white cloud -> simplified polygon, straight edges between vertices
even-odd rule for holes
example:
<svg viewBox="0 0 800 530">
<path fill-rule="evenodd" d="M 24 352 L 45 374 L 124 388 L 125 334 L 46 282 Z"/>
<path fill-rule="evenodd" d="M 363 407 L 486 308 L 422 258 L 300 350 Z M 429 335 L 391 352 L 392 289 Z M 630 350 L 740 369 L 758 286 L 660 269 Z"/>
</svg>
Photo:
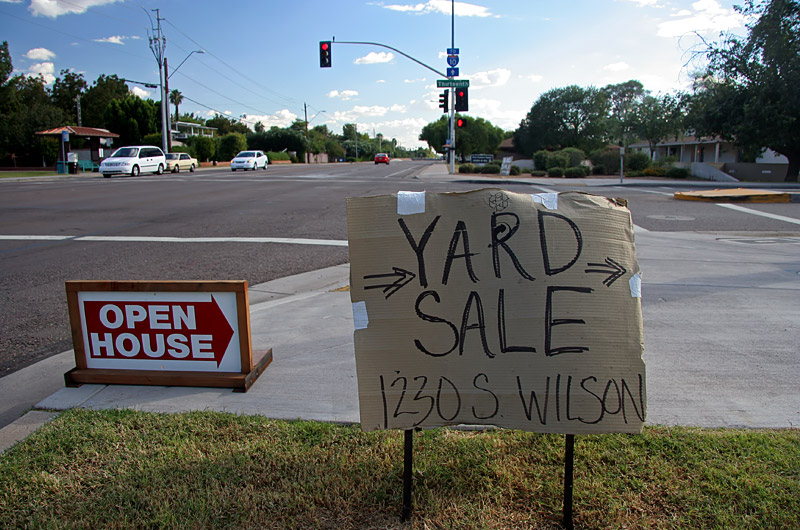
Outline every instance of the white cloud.
<svg viewBox="0 0 800 530">
<path fill-rule="evenodd" d="M 394 58 L 394 54 L 390 52 L 369 52 L 366 56 L 358 58 L 353 62 L 356 64 L 367 64 L 384 63 L 392 61 Z"/>
<path fill-rule="evenodd" d="M 32 0 L 29 9 L 34 16 L 44 16 L 52 18 L 56 18 L 61 15 L 70 14 L 82 14 L 88 9 L 93 7 L 116 2 L 117 0 L 72 0 L 69 2 L 54 0 Z"/>
<path fill-rule="evenodd" d="M 516 129 L 519 125 L 521 118 L 525 116 L 526 110 L 503 110 L 503 106 L 507 108 L 508 105 L 496 99 L 490 99 L 470 98 L 470 114 L 482 117 L 496 126 L 506 129 Z"/>
<path fill-rule="evenodd" d="M 28 51 L 24 56 L 29 59 L 40 61 L 49 61 L 55 58 L 56 54 L 52 51 L 45 48 L 35 48 Z"/>
<path fill-rule="evenodd" d="M 42 62 L 40 63 L 36 63 L 30 66 L 26 75 L 33 77 L 38 77 L 40 76 L 44 78 L 45 84 L 49 84 L 53 83 L 55 79 L 54 72 L 54 64 L 51 62 Z"/>
<path fill-rule="evenodd" d="M 619 62 L 613 63 L 607 65 L 603 67 L 603 70 L 613 72 L 619 72 L 624 71 L 630 69 L 630 67 L 627 63 L 623 62 Z"/>
<path fill-rule="evenodd" d="M 104 37 L 106 38 L 92 39 L 96 42 L 105 43 L 111 43 L 115 44 L 124 45 L 124 40 L 137 40 L 141 37 L 135 36 L 126 36 L 114 35 L 116 36 Z"/>
<path fill-rule="evenodd" d="M 386 83 L 386 80 L 380 79 L 375 82 L 377 83 Z"/>
<path fill-rule="evenodd" d="M 658 4 L 658 0 L 626 0 L 626 1 L 634 3 L 639 7 L 645 7 L 649 6 L 656 7 L 663 7 Z"/>
<path fill-rule="evenodd" d="M 298 115 L 286 109 L 281 110 L 269 115 L 255 115 L 249 114 L 247 115 L 245 124 L 253 130 L 256 122 L 261 122 L 267 131 L 274 126 L 285 128 L 292 124 L 298 117 Z"/>
<path fill-rule="evenodd" d="M 498 87 L 507 84 L 511 77 L 511 70 L 503 68 L 498 68 L 493 70 L 482 72 L 478 72 L 474 74 L 466 76 L 473 84 L 472 88 L 484 88 L 489 86 Z"/>
<path fill-rule="evenodd" d="M 151 95 L 150 91 L 145 90 L 137 86 L 133 86 L 135 87 L 131 88 L 131 93 L 136 96 L 137 96 L 142 99 L 150 99 Z"/>
<path fill-rule="evenodd" d="M 530 74 L 528 75 L 519 75 L 518 77 L 521 79 L 527 79 L 534 83 L 536 83 L 540 82 L 544 79 L 542 75 L 534 74 Z"/>
<path fill-rule="evenodd" d="M 675 19 L 663 22 L 658 25 L 657 35 L 663 37 L 679 37 L 694 32 L 705 34 L 718 32 L 744 26 L 744 17 L 732 9 L 727 9 L 721 6 L 717 0 L 698 0 L 691 5 L 695 13 L 684 10 L 675 15 Z"/>
<path fill-rule="evenodd" d="M 489 10 L 489 8 L 464 2 L 455 2 L 454 4 L 449 0 L 428 0 L 427 2 L 414 4 L 396 4 L 384 5 L 383 7 L 394 11 L 418 14 L 422 15 L 427 14 L 434 13 L 450 15 L 454 12 L 456 16 L 479 17 L 488 17 L 495 16 Z"/>
<path fill-rule="evenodd" d="M 422 77 L 424 78 L 410 79 L 404 79 L 404 83 L 412 83 L 425 82 L 426 80 L 426 78 Z"/>
<path fill-rule="evenodd" d="M 358 92 L 355 90 L 348 90 L 350 89 L 341 91 L 333 90 L 326 95 L 330 98 L 339 98 L 344 101 L 346 101 L 358 96 Z"/>
<path fill-rule="evenodd" d="M 391 112 L 404 113 L 407 111 L 406 106 L 397 104 L 393 104 L 389 109 Z"/>
</svg>

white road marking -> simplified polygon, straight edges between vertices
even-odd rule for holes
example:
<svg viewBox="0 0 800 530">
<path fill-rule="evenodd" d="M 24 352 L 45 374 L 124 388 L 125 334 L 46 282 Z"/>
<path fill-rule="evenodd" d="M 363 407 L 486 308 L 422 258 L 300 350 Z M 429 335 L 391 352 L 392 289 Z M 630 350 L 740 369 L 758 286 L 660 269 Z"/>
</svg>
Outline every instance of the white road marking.
<svg viewBox="0 0 800 530">
<path fill-rule="evenodd" d="M 0 240 L 35 241 L 63 241 L 67 240 L 81 242 L 85 241 L 94 242 L 145 242 L 168 243 L 269 243 L 330 246 L 348 246 L 348 242 L 344 240 L 334 240 L 290 238 L 254 237 L 161 237 L 139 236 L 74 236 L 34 235 L 0 235 Z"/>
<path fill-rule="evenodd" d="M 766 217 L 772 219 L 800 225 L 800 219 L 793 218 L 759 211 L 733 204 L 722 204 L 718 203 L 717 205 L 726 208 L 744 213 Z"/>
</svg>

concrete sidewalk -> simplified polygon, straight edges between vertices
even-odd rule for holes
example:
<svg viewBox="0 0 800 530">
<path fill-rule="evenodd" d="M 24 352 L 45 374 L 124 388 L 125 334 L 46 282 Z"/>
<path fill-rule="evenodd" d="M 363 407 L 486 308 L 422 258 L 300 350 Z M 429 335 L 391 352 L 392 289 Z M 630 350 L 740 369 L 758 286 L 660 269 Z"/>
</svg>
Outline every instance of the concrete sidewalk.
<svg viewBox="0 0 800 530">
<path fill-rule="evenodd" d="M 800 342 L 800 305 L 800 239 L 775 237 L 773 242 L 745 237 L 719 237 L 712 234 L 636 232 L 636 247 L 643 275 L 643 307 L 648 400 L 647 424 L 688 425 L 711 427 L 788 428 L 800 426 L 800 397 L 796 384 L 800 377 L 797 346 Z M 273 348 L 274 361 L 246 394 L 223 389 L 172 387 L 85 385 L 79 388 L 63 388 L 63 373 L 75 366 L 73 353 L 68 351 L 0 379 L 0 413 L 20 418 L 0 430 L 0 451 L 23 438 L 58 412 L 73 407 L 100 409 L 127 408 L 158 412 L 209 410 L 262 415 L 274 418 L 346 422 L 359 422 L 350 292 L 333 290 L 349 283 L 349 268 L 347 264 L 253 286 L 249 291 L 253 349 Z"/>
</svg>

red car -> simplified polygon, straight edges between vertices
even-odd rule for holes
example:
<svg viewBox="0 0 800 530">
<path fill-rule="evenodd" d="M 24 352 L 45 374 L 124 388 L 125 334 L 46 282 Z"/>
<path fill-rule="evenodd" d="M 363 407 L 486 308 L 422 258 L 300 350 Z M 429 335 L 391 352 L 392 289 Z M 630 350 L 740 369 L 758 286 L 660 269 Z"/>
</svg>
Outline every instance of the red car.
<svg viewBox="0 0 800 530">
<path fill-rule="evenodd" d="M 389 165 L 390 161 L 389 160 L 389 156 L 385 153 L 377 153 L 374 159 L 375 164 L 382 163 Z"/>
</svg>

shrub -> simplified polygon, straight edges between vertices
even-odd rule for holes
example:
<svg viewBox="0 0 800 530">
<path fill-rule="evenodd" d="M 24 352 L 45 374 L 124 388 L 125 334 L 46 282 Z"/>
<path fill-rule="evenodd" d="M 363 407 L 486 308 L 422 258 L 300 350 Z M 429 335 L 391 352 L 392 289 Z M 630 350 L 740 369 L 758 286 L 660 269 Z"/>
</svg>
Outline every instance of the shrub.
<svg viewBox="0 0 800 530">
<path fill-rule="evenodd" d="M 245 136 L 240 133 L 230 133 L 221 137 L 218 149 L 218 160 L 230 160 L 239 152 L 247 149 L 247 144 Z"/>
<path fill-rule="evenodd" d="M 599 149 L 590 153 L 590 159 L 595 167 L 602 167 L 603 171 L 599 174 L 618 174 L 620 169 L 619 162 L 620 155 L 618 150 L 603 150 Z"/>
<path fill-rule="evenodd" d="M 563 151 L 549 153 L 547 160 L 547 168 L 548 170 L 555 167 L 559 167 L 563 169 L 567 168 L 570 160 L 569 154 Z"/>
<path fill-rule="evenodd" d="M 649 155 L 640 151 L 634 151 L 627 155 L 624 162 L 626 171 L 628 169 L 632 171 L 642 171 L 651 165 L 651 160 Z"/>
<path fill-rule="evenodd" d="M 512 165 L 510 169 L 510 175 L 520 175 L 521 171 L 520 167 L 515 165 Z"/>
<path fill-rule="evenodd" d="M 672 167 L 667 171 L 666 176 L 671 179 L 682 179 L 687 178 L 691 175 L 687 168 L 677 167 Z"/>
<path fill-rule="evenodd" d="M 564 176 L 564 170 L 562 167 L 558 166 L 554 166 L 550 168 L 549 168 L 547 173 L 549 177 L 559 178 Z"/>
<path fill-rule="evenodd" d="M 488 164 L 484 166 L 481 169 L 480 173 L 483 174 L 499 174 L 500 172 L 500 165 Z"/>
<path fill-rule="evenodd" d="M 274 161 L 281 160 L 291 160 L 290 155 L 286 152 L 279 152 L 269 151 L 265 153 L 270 161 L 276 160 Z"/>
<path fill-rule="evenodd" d="M 153 133 L 145 135 L 142 139 L 142 145 L 150 145 L 154 146 L 161 147 L 162 143 L 162 137 L 161 133 Z"/>
<path fill-rule="evenodd" d="M 569 147 L 559 151 L 567 156 L 567 161 L 568 165 L 565 167 L 576 167 L 580 165 L 582 161 L 586 159 L 586 154 L 582 150 L 573 147 Z"/>
<path fill-rule="evenodd" d="M 642 172 L 642 176 L 652 176 L 661 177 L 665 176 L 666 172 L 664 168 L 657 166 L 652 165 L 645 168 Z"/>
<path fill-rule="evenodd" d="M 172 150 L 171 152 L 176 153 L 186 153 L 193 157 L 197 157 L 196 156 L 194 149 L 188 146 L 183 146 L 173 145 Z"/>
<path fill-rule="evenodd" d="M 531 175 L 534 177 L 542 177 L 547 176 L 547 171 L 534 169 L 535 170 L 531 170 Z"/>
<path fill-rule="evenodd" d="M 466 164 L 461 164 L 458 169 L 459 174 L 460 173 L 475 173 L 475 165 L 474 165 L 470 163 L 464 163 Z"/>
<path fill-rule="evenodd" d="M 541 150 L 534 153 L 533 157 L 534 169 L 537 170 L 547 170 L 547 163 L 549 152 L 547 151 Z"/>
<path fill-rule="evenodd" d="M 563 176 L 567 178 L 583 178 L 586 176 L 583 169 L 579 167 L 570 167 L 563 171 Z"/>
<path fill-rule="evenodd" d="M 597 175 L 602 175 L 606 174 L 605 167 L 601 165 L 594 165 L 592 169 L 592 174 Z"/>
<path fill-rule="evenodd" d="M 193 142 L 193 146 L 196 152 L 196 156 L 201 163 L 207 161 L 213 157 L 215 153 L 215 147 L 216 145 L 213 139 L 208 137 L 198 137 Z"/>
</svg>

